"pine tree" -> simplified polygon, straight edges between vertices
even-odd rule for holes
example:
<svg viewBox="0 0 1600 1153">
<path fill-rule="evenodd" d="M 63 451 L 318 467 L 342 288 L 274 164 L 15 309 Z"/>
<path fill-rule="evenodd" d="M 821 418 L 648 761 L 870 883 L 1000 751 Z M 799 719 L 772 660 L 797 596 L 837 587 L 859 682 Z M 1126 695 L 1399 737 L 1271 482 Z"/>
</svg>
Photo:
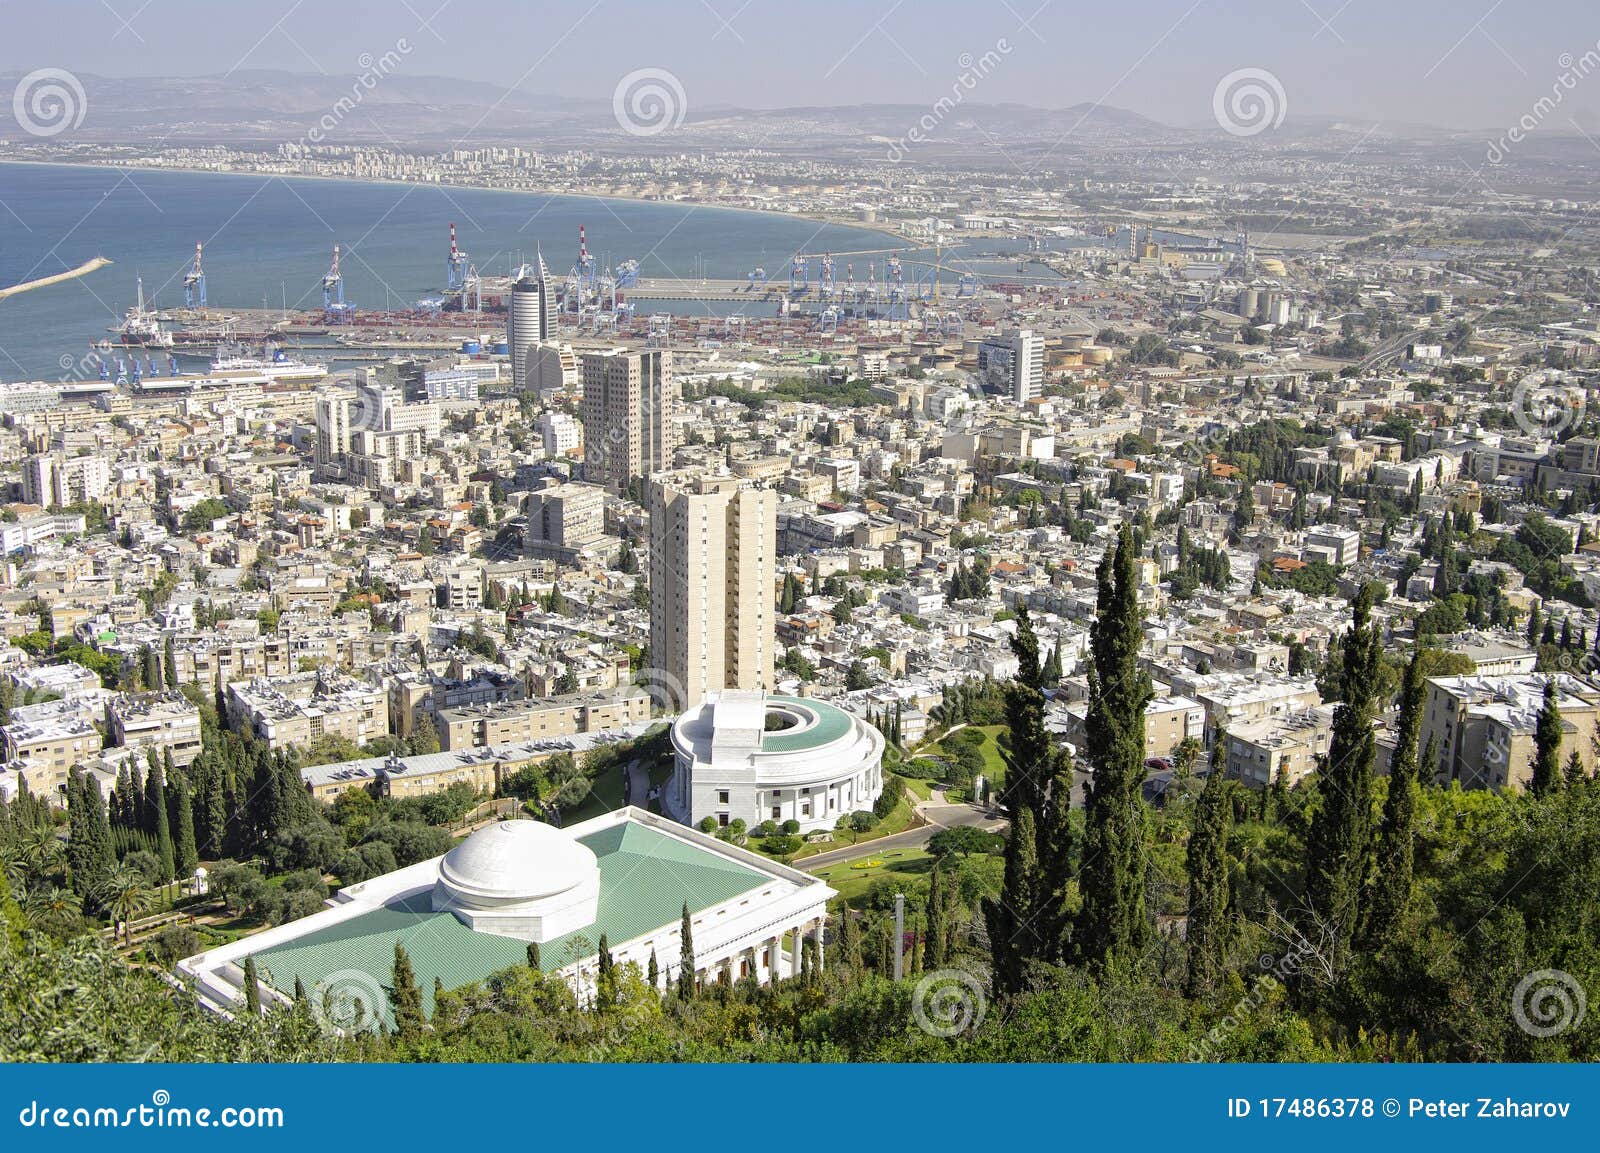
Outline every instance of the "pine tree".
<svg viewBox="0 0 1600 1153">
<path fill-rule="evenodd" d="M 1081 916 L 1077 930 L 1081 959 L 1097 966 L 1143 956 L 1152 935 L 1145 899 L 1144 835 L 1145 813 L 1142 795 L 1145 748 L 1145 709 L 1153 691 L 1138 658 L 1143 636 L 1137 596 L 1134 547 L 1130 527 L 1124 522 L 1115 550 L 1108 550 L 1098 570 L 1097 617 L 1092 627 L 1086 750 L 1095 775 L 1087 797 Z"/>
<path fill-rule="evenodd" d="M 262 1010 L 260 983 L 256 964 L 253 954 L 246 957 L 243 972 L 243 980 L 246 1012 L 253 1016 L 259 1016 Z"/>
<path fill-rule="evenodd" d="M 1366 936 L 1369 942 L 1380 945 L 1388 940 L 1400 923 L 1410 897 L 1413 876 L 1415 823 L 1422 768 L 1418 758 L 1418 744 L 1426 686 L 1419 649 L 1413 653 L 1403 678 L 1395 749 L 1391 762 L 1388 790 L 1378 837 L 1377 861 Z"/>
<path fill-rule="evenodd" d="M 1226 732 L 1219 726 L 1213 750 L 1211 768 L 1195 808 L 1193 827 L 1187 847 L 1186 863 L 1189 880 L 1186 938 L 1188 966 L 1186 993 L 1193 998 L 1212 991 L 1222 972 L 1228 943 L 1229 869 L 1227 843 L 1231 833 L 1232 810 L 1225 788 Z"/>
<path fill-rule="evenodd" d="M 691 914 L 686 901 L 682 907 L 680 933 L 681 947 L 678 980 L 678 995 L 685 1000 L 693 998 L 695 991 L 695 957 L 692 936 Z"/>
<path fill-rule="evenodd" d="M 393 1013 L 396 1032 L 401 1039 L 408 1040 L 417 1037 L 426 1026 L 421 989 L 417 982 L 410 958 L 404 946 L 397 941 L 394 947 L 394 957 L 391 986 L 387 989 Z"/>
<path fill-rule="evenodd" d="M 1543 703 L 1535 724 L 1535 749 L 1529 785 L 1531 792 L 1537 796 L 1545 794 L 1560 786 L 1561 780 L 1560 749 L 1563 736 L 1563 724 L 1558 703 L 1559 689 L 1556 676 L 1546 677 Z"/>
<path fill-rule="evenodd" d="M 1310 914 L 1320 922 L 1317 928 L 1332 935 L 1326 963 L 1336 977 L 1344 972 L 1357 927 L 1362 923 L 1364 888 L 1372 862 L 1372 774 L 1376 748 L 1371 722 L 1374 690 L 1378 684 L 1382 650 L 1379 628 L 1371 621 L 1372 587 L 1364 585 L 1354 600 L 1352 623 L 1342 645 L 1344 701 L 1335 708 L 1332 737 L 1326 763 L 1319 774 L 1322 806 L 1314 817 L 1308 838 L 1305 904 Z"/>
</svg>

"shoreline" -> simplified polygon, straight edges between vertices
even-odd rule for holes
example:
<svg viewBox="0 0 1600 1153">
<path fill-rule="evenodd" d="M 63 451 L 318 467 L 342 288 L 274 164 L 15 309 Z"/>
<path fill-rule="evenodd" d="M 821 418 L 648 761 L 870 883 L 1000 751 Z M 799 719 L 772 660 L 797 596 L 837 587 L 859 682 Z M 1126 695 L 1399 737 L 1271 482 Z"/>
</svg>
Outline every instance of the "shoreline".
<svg viewBox="0 0 1600 1153">
<path fill-rule="evenodd" d="M 879 236 L 908 252 L 928 247 L 876 226 L 804 213 L 792 213 L 691 200 L 667 200 L 615 194 L 584 193 L 532 188 L 512 188 L 484 185 L 295 173 L 287 174 L 249 170 L 221 170 L 190 166 L 152 165 L 135 162 L 116 165 L 88 161 L 0 158 L 0 169 L 7 165 L 116 171 L 118 167 L 145 172 L 227 177 L 252 177 L 264 180 L 307 181 L 476 193 L 493 193 L 575 200 L 615 201 L 619 203 L 683 208 L 688 211 L 701 210 L 731 212 L 852 229 Z"/>
</svg>

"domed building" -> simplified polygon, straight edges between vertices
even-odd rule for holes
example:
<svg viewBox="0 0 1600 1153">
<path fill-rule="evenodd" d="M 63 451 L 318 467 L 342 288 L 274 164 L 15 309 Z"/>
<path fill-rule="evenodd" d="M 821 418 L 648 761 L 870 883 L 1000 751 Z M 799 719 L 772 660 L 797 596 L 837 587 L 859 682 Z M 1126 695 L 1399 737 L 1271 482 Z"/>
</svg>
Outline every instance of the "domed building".
<svg viewBox="0 0 1600 1153">
<path fill-rule="evenodd" d="M 833 829 L 842 815 L 871 808 L 882 792 L 884 739 L 874 727 L 834 705 L 818 700 L 743 690 L 716 692 L 678 718 L 671 731 L 676 768 L 663 796 L 663 809 L 685 824 L 698 827 L 708 816 L 724 827 L 737 818 L 752 827 L 766 821 L 798 821 L 802 832 Z"/>
<path fill-rule="evenodd" d="M 243 966 L 247 957 L 255 958 L 263 1003 L 290 1001 L 298 980 L 319 1014 L 328 1002 L 365 1006 L 384 1024 L 393 1024 L 387 998 L 397 942 L 406 948 L 429 1012 L 436 978 L 446 991 L 486 979 L 497 971 L 528 964 L 531 944 L 537 944 L 541 969 L 566 980 L 582 997 L 592 996 L 602 936 L 617 965 L 636 965 L 642 977 L 654 956 L 662 989 L 676 982 L 682 964 L 681 913 L 688 906 L 696 980 L 704 982 L 750 978 L 764 984 L 799 972 L 802 943 L 812 939 L 820 963 L 827 902 L 837 894 L 819 879 L 638 808 L 625 807 L 565 829 L 527 820 L 500 821 L 475 831 L 445 854 L 339 890 L 323 910 L 180 961 L 178 971 L 190 979 L 203 1006 L 236 1013 L 244 1000 Z M 370 1028 L 374 1020 L 354 1022 L 331 1013 L 329 1023 L 339 1028 Z"/>
</svg>

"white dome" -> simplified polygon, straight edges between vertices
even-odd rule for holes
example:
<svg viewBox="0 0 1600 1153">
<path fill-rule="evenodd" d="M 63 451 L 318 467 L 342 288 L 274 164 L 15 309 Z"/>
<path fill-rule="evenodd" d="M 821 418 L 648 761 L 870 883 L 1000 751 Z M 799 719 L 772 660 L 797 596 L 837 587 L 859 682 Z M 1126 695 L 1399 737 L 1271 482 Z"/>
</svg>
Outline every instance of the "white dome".
<svg viewBox="0 0 1600 1153">
<path fill-rule="evenodd" d="M 543 942 L 592 924 L 597 916 L 600 872 L 596 854 L 566 833 L 547 824 L 531 821 L 503 821 L 474 833 L 440 859 L 432 899 L 435 911 L 449 911 L 474 931 Z"/>
<path fill-rule="evenodd" d="M 599 866 L 594 852 L 553 826 L 532 820 L 508 820 L 478 830 L 450 851 L 440 861 L 440 881 L 459 902 L 472 905 L 530 901 L 561 894 L 581 885 Z"/>
</svg>

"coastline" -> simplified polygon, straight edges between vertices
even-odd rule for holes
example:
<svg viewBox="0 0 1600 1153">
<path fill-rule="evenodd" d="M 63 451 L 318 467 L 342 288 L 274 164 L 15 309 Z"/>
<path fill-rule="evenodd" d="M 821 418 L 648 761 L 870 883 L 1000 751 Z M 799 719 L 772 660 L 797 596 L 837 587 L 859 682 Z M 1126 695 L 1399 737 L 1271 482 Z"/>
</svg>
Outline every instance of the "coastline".
<svg viewBox="0 0 1600 1153">
<path fill-rule="evenodd" d="M 149 173 L 166 173 L 228 177 L 252 177 L 263 180 L 323 182 L 373 186 L 521 195 L 554 199 L 612 201 L 620 203 L 749 214 L 783 220 L 795 220 L 833 227 L 850 228 L 880 236 L 905 251 L 915 251 L 927 246 L 877 226 L 808 213 L 790 213 L 694 200 L 670 200 L 613 194 L 585 193 L 551 189 L 515 188 L 490 185 L 432 182 L 295 173 L 287 174 L 250 170 L 225 170 L 188 166 L 142 164 L 137 161 L 115 165 L 73 160 L 37 160 L 0 157 L 0 168 L 9 165 L 104 170 L 126 169 Z"/>
</svg>

